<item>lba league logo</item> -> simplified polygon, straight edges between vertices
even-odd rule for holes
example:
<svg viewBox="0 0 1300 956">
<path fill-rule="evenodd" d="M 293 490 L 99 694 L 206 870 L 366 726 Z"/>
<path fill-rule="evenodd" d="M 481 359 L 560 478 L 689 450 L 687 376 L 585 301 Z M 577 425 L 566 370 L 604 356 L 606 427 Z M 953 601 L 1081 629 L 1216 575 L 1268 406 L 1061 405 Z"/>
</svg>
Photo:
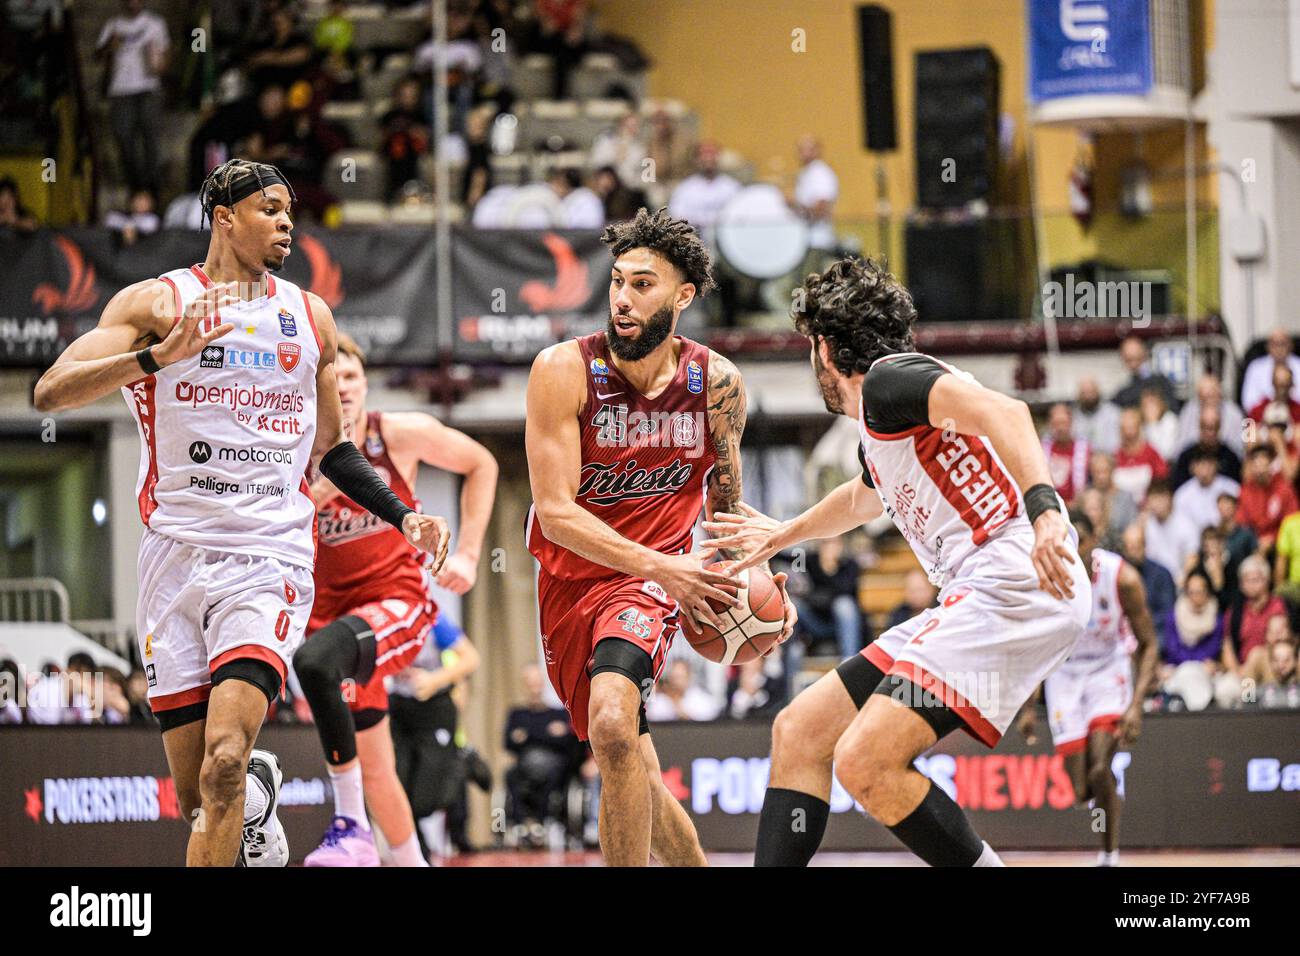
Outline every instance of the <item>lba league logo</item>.
<svg viewBox="0 0 1300 956">
<path fill-rule="evenodd" d="M 281 308 L 278 313 L 279 322 L 282 334 L 287 337 L 293 337 L 297 334 L 295 317 L 288 310 Z"/>
<path fill-rule="evenodd" d="M 301 355 L 301 346 L 293 343 L 286 343 L 282 342 L 277 344 L 277 351 L 280 365 L 285 372 L 292 373 L 299 363 Z"/>
<path fill-rule="evenodd" d="M 703 375 L 702 368 L 695 360 L 689 362 L 687 370 L 687 385 L 688 391 L 695 394 L 699 394 L 703 389 Z"/>
</svg>

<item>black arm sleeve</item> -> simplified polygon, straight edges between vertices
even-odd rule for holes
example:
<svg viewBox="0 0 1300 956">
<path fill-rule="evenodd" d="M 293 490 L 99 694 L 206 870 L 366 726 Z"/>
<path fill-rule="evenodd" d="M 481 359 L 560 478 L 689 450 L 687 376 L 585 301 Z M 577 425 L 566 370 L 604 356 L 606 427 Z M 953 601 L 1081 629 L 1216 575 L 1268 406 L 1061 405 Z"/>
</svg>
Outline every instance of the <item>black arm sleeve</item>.
<svg viewBox="0 0 1300 956">
<path fill-rule="evenodd" d="M 378 474 L 352 442 L 344 441 L 330 450 L 321 460 L 320 472 L 356 503 L 400 530 L 405 516 L 414 511 L 401 501 Z"/>
<path fill-rule="evenodd" d="M 897 433 L 919 425 L 929 425 L 928 396 L 935 381 L 949 370 L 930 357 L 918 354 L 905 354 L 876 363 L 864 376 L 862 391 L 863 406 L 868 426 L 872 431 L 887 435 Z"/>
</svg>

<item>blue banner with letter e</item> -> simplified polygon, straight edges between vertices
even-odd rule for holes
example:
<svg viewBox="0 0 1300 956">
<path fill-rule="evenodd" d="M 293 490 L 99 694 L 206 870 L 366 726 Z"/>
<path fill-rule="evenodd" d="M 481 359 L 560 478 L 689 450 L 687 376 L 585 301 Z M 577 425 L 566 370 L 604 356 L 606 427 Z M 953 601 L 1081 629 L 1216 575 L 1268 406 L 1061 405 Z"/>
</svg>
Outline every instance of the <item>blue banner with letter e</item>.
<svg viewBox="0 0 1300 956">
<path fill-rule="evenodd" d="M 1152 86 L 1152 44 L 1148 0 L 1025 0 L 1029 27 L 1030 99 L 1035 103 L 1068 96 L 1121 94 L 1145 95 Z"/>
</svg>

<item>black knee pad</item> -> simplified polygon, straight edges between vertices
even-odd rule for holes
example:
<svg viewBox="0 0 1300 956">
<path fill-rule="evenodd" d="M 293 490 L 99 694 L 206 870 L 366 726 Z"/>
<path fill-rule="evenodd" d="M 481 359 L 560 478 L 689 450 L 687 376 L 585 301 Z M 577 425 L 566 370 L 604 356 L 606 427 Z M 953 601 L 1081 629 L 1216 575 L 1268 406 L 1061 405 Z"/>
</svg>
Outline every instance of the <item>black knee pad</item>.
<svg viewBox="0 0 1300 956">
<path fill-rule="evenodd" d="M 865 705 L 869 697 L 880 685 L 885 676 L 883 672 L 862 654 L 857 654 L 837 666 L 836 670 L 857 709 L 861 710 Z"/>
<path fill-rule="evenodd" d="M 886 676 L 872 692 L 892 698 L 912 710 L 928 723 L 934 731 L 937 739 L 941 739 L 953 730 L 963 727 L 965 723 L 957 713 L 944 703 L 942 699 L 900 674 Z"/>
<path fill-rule="evenodd" d="M 277 669 L 267 662 L 252 658 L 238 658 L 221 665 L 212 674 L 211 684 L 214 688 L 224 681 L 233 679 L 243 681 L 256 687 L 266 696 L 268 705 L 279 695 L 282 684 L 282 680 Z"/>
<path fill-rule="evenodd" d="M 654 683 L 653 662 L 649 654 L 643 649 L 628 641 L 617 638 L 607 638 L 596 645 L 589 671 L 591 679 L 601 673 L 618 673 L 626 677 L 636 686 L 641 697 L 638 716 L 638 736 L 650 733 L 645 711 L 645 702 Z"/>
<path fill-rule="evenodd" d="M 345 616 L 316 631 L 300 646 L 293 659 L 295 673 L 304 687 L 318 683 L 336 686 L 346 678 L 352 678 L 359 684 L 365 684 L 372 676 L 375 660 L 375 633 L 364 620 L 355 616 Z"/>
</svg>

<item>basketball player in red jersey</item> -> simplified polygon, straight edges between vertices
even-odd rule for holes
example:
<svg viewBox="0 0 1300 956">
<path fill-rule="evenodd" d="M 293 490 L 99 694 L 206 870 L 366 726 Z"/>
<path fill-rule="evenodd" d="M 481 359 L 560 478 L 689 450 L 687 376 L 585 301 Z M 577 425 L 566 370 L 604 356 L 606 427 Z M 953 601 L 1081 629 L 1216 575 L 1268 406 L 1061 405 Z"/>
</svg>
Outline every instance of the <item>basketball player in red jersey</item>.
<svg viewBox="0 0 1300 956">
<path fill-rule="evenodd" d="M 336 326 L 322 299 L 274 276 L 290 253 L 292 191 L 276 167 L 234 159 L 212 170 L 200 195 L 212 232 L 205 262 L 128 286 L 111 299 L 96 328 L 72 343 L 35 386 L 34 403 L 43 412 L 80 407 L 122 388 L 142 434 L 142 457 L 138 495 L 145 532 L 141 543 L 137 634 L 171 772 L 185 816 L 194 820 L 186 856 L 189 865 L 286 864 L 288 850 L 274 813 L 279 783 L 279 765 L 263 751 L 249 764 L 257 734 L 307 624 L 313 592 L 314 510 L 303 478 L 310 461 L 351 498 L 398 528 L 413 546 L 433 552 L 435 567 L 445 560 L 449 536 L 444 519 L 419 514 L 399 500 L 345 435 L 334 370 Z"/>
<path fill-rule="evenodd" d="M 526 443 L 534 505 L 529 518 L 528 545 L 541 566 L 538 581 L 540 627 L 549 676 L 581 739 L 589 740 L 603 780 L 598 824 L 603 855 L 609 865 L 647 865 L 651 853 L 664 865 L 706 864 L 690 817 L 664 786 L 643 710 L 682 615 L 688 627 L 696 622 L 721 623 L 707 600 L 740 603 L 721 587 L 734 579 L 702 567 L 703 552 L 689 553 L 695 525 L 707 498 L 708 511 L 733 509 L 741 495 L 740 443 L 746 417 L 745 391 L 739 373 L 729 360 L 673 333 L 681 312 L 712 287 L 709 254 L 689 223 L 642 209 L 633 220 L 608 227 L 602 236 L 614 257 L 609 289 L 610 320 L 605 330 L 545 349 L 534 362 L 527 390 Z M 794 613 L 788 601 L 784 641 L 793 627 Z"/>
<path fill-rule="evenodd" d="M 435 623 L 437 609 L 430 595 L 422 553 L 410 547 L 403 536 L 360 508 L 324 477 L 310 487 L 317 506 L 319 545 L 315 579 L 316 597 L 309 626 L 309 638 L 294 655 L 294 670 L 311 707 L 324 750 L 335 799 L 335 817 L 320 846 L 305 858 L 308 866 L 379 866 L 379 861 L 366 810 L 368 804 L 399 866 L 425 866 L 409 802 L 398 777 L 389 722 L 385 677 L 404 670 L 419 652 Z M 336 364 L 341 403 L 349 436 L 405 505 L 419 509 L 413 488 L 420 463 L 464 476 L 457 550 L 447 560 L 436 581 L 456 594 L 465 594 L 475 582 L 481 546 L 492 509 L 498 470 L 496 461 L 484 446 L 422 412 L 382 413 L 366 410 L 367 383 L 363 352 L 346 334 L 339 334 Z"/>
</svg>

